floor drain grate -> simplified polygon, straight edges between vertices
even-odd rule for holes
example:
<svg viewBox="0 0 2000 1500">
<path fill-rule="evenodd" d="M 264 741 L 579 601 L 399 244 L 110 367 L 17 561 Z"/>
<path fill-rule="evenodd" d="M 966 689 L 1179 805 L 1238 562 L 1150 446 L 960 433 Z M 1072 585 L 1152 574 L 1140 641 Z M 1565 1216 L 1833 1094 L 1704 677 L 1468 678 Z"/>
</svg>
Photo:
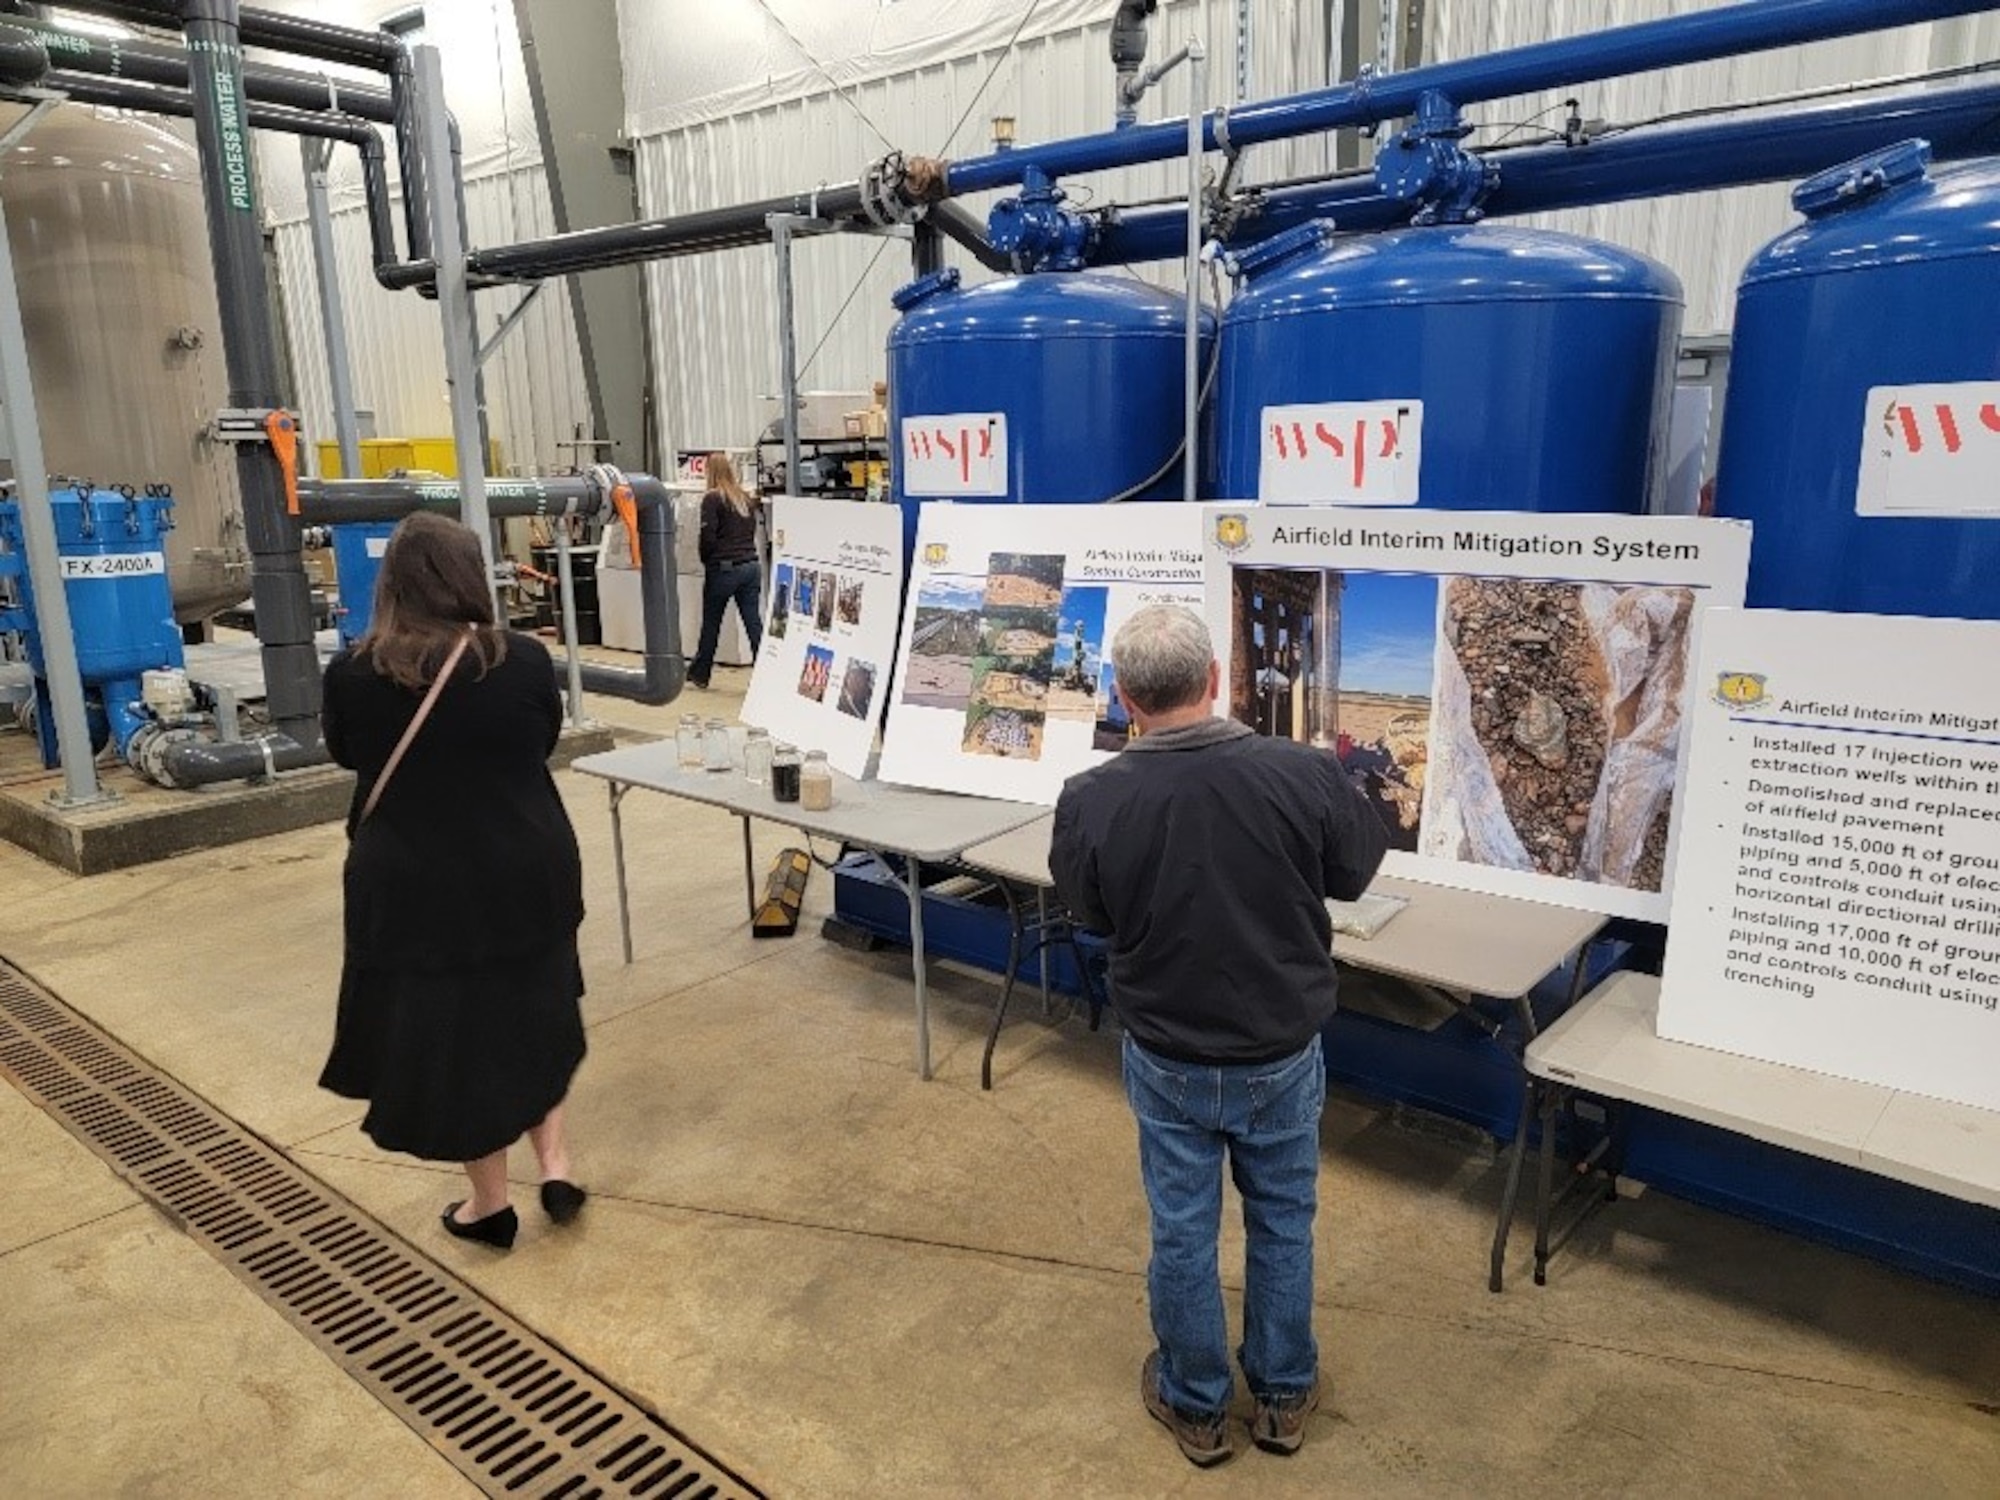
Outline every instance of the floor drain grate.
<svg viewBox="0 0 2000 1500">
<path fill-rule="evenodd" d="M 758 1493 L 677 1437 L 653 1415 L 510 1318 L 270 1147 L 160 1073 L 10 967 L 0 964 L 0 1073 L 37 1101 L 246 1282 L 489 1495 L 569 1500 L 733 1500 Z"/>
</svg>

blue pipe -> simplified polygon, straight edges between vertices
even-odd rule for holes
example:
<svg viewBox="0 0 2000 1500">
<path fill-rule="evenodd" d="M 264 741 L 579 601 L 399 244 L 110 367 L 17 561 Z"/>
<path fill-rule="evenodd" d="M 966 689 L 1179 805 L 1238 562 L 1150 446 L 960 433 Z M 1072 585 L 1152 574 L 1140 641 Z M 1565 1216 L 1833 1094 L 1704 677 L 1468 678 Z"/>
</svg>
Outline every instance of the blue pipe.
<svg viewBox="0 0 2000 1500">
<path fill-rule="evenodd" d="M 1424 93 L 1435 90 L 1459 106 L 1711 60 L 1999 9 L 2000 0 L 1751 0 L 1739 4 L 1377 77 L 1229 111 L 1225 130 L 1230 146 L 1238 149 L 1260 143 L 1410 116 Z M 948 165 L 946 193 L 953 196 L 1019 184 L 1030 167 L 1055 178 L 1183 156 L 1188 135 L 1184 121 L 1151 124 L 1088 137 L 1016 148 Z M 1216 111 L 1202 125 L 1206 149 L 1221 149 Z"/>
<path fill-rule="evenodd" d="M 1488 216 L 1510 216 L 1800 178 L 1904 139 L 1930 140 L 1936 160 L 1958 160 L 2000 153 L 2000 83 L 1688 127 L 1644 129 L 1580 147 L 1556 145 L 1492 154 L 1485 159 L 1500 164 L 1500 184 L 1481 206 Z M 1345 180 L 1273 191 L 1227 240 L 1233 246 L 1254 243 L 1313 219 L 1330 218 L 1341 231 L 1377 231 L 1407 224 L 1416 206 L 1386 197 L 1369 173 Z M 1177 258 L 1185 253 L 1186 210 L 1165 208 L 1128 213 L 1107 225 L 1091 258 L 1094 263 L 1121 264 Z"/>
</svg>

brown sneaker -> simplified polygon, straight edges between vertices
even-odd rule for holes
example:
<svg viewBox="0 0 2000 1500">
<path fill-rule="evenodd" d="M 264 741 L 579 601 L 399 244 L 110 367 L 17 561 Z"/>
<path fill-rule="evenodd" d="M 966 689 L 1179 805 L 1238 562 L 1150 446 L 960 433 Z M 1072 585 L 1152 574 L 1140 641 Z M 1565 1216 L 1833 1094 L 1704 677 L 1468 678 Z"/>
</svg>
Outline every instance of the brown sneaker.
<svg viewBox="0 0 2000 1500">
<path fill-rule="evenodd" d="M 1234 1450 L 1229 1440 L 1225 1416 L 1219 1413 L 1211 1417 L 1190 1417 L 1170 1406 L 1162 1396 L 1159 1385 L 1160 1353 L 1156 1350 L 1148 1355 L 1142 1367 L 1141 1394 L 1147 1412 L 1171 1432 L 1184 1457 L 1197 1466 L 1205 1468 L 1217 1465 L 1232 1457 Z"/>
<path fill-rule="evenodd" d="M 1319 1404 L 1321 1392 L 1320 1380 L 1316 1375 L 1312 1384 L 1303 1394 L 1268 1402 L 1260 1398 L 1256 1402 L 1250 1429 L 1255 1446 L 1265 1451 L 1282 1455 L 1297 1453 L 1303 1442 L 1306 1420 Z"/>
</svg>

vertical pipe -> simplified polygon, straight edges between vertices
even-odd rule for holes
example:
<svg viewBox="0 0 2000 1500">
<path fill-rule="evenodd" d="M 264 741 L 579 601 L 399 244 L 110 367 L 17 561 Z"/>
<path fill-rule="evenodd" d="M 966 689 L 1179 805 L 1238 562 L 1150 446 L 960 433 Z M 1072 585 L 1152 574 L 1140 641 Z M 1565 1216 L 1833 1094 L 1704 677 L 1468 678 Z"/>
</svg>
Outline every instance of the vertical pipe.
<svg viewBox="0 0 2000 1500">
<path fill-rule="evenodd" d="M 454 175 L 449 123 L 443 92 L 440 54 L 434 46 L 423 45 L 414 49 L 418 122 L 431 197 L 429 225 L 435 257 L 437 301 L 440 313 L 461 506 L 460 520 L 478 536 L 487 567 L 496 618 L 501 618 L 491 520 L 487 504 L 476 335 L 465 257 L 464 229 Z"/>
<path fill-rule="evenodd" d="M 237 0 L 184 0 L 184 28 L 211 253 L 232 409 L 271 411 L 282 406 L 276 339 L 269 300 L 262 227 L 244 94 Z M 275 451 L 259 441 L 235 444 L 247 544 L 252 556 L 252 597 L 271 721 L 276 730 L 305 746 L 318 743 L 321 681 L 308 583 L 302 567 L 298 521 L 290 512 L 284 474 Z"/>
<path fill-rule="evenodd" d="M 1185 393 L 1183 463 L 1183 500 L 1191 504 L 1197 499 L 1200 380 L 1200 280 L 1202 237 L 1202 127 L 1207 91 L 1206 47 L 1199 39 L 1190 46 L 1190 101 L 1188 117 L 1188 159 L 1189 163 L 1185 330 Z"/>
<path fill-rule="evenodd" d="M 15 493 L 20 519 L 64 781 L 58 804 L 71 807 L 107 800 L 97 780 L 83 688 L 49 500 L 47 477 L 5 209 L 0 205 L 0 401 L 17 473 Z M 25 130 L 17 126 L 0 145 L 2 157 Z M 22 125 L 28 126 L 52 105 L 48 102 L 36 105 Z"/>
<path fill-rule="evenodd" d="M 561 594 L 561 625 L 567 663 L 570 718 L 574 726 L 581 727 L 584 721 L 582 674 L 574 590 L 569 519 L 559 517 L 554 521 L 558 542 L 558 578 Z"/>
<path fill-rule="evenodd" d="M 798 424 L 797 358 L 792 265 L 792 225 L 784 216 L 773 216 L 771 223 L 776 262 L 777 308 L 779 323 L 780 393 L 786 466 L 786 494 L 803 494 L 799 477 L 801 458 Z"/>
<path fill-rule="evenodd" d="M 327 167 L 332 153 L 332 143 L 302 136 L 299 143 L 304 170 L 314 264 L 320 302 L 334 431 L 339 449 L 343 478 L 363 478 L 351 369 L 328 197 Z"/>
</svg>

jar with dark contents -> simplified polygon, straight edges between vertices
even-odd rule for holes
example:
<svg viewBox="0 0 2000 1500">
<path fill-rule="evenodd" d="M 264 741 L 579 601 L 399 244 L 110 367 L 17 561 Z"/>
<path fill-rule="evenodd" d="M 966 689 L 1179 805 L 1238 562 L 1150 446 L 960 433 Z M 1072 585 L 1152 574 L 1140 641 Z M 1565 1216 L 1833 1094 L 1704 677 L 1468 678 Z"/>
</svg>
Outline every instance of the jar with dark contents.
<svg viewBox="0 0 2000 1500">
<path fill-rule="evenodd" d="M 774 800 L 784 803 L 799 802 L 802 759 L 797 748 L 780 742 L 774 747 L 772 759 L 771 784 Z"/>
</svg>

